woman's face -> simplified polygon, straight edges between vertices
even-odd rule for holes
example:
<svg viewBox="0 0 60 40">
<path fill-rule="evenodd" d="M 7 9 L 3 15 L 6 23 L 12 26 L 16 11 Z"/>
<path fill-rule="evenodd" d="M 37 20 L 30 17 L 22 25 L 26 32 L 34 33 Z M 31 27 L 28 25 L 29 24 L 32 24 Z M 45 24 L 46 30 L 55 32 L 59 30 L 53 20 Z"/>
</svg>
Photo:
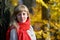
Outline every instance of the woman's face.
<svg viewBox="0 0 60 40">
<path fill-rule="evenodd" d="M 17 18 L 18 22 L 19 22 L 23 23 L 26 22 L 28 16 L 26 11 L 22 11 L 17 14 Z"/>
</svg>

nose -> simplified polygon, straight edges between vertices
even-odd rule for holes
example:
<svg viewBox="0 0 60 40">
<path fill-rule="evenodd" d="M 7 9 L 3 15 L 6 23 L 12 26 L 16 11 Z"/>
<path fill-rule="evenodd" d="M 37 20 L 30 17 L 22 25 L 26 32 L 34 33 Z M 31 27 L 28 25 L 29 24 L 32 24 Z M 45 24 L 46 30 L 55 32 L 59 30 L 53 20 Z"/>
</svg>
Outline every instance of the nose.
<svg viewBox="0 0 60 40">
<path fill-rule="evenodd" d="M 23 18 L 23 14 L 21 14 L 21 18 Z"/>
</svg>

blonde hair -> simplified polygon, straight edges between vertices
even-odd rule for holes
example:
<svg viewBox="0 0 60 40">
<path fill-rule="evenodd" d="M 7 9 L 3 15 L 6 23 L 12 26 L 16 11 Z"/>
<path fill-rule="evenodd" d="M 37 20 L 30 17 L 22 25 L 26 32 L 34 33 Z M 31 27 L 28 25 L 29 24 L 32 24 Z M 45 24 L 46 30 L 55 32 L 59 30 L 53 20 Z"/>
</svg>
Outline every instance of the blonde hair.
<svg viewBox="0 0 60 40">
<path fill-rule="evenodd" d="M 19 12 L 24 11 L 26 11 L 29 19 L 29 11 L 27 7 L 28 6 L 22 5 L 18 5 L 14 8 L 14 12 L 11 18 L 11 21 L 10 26 L 13 25 L 16 27 L 17 27 L 16 16 Z"/>
<path fill-rule="evenodd" d="M 21 11 L 26 11 L 29 16 L 29 11 L 27 6 L 23 5 L 19 5 L 15 7 L 14 10 L 14 15 L 16 15 Z"/>
</svg>

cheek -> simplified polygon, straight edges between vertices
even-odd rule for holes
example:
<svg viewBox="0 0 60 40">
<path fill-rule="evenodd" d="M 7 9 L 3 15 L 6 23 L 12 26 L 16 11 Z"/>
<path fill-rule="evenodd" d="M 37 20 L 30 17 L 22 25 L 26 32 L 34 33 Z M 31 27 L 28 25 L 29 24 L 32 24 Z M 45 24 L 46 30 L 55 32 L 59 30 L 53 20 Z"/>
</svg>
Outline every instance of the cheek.
<svg viewBox="0 0 60 40">
<path fill-rule="evenodd" d="M 17 19 L 21 18 L 19 17 L 21 16 L 17 16 Z"/>
<path fill-rule="evenodd" d="M 19 21 L 20 20 L 20 16 L 18 16 L 15 18 Z"/>
<path fill-rule="evenodd" d="M 28 17 L 26 14 L 25 18 L 27 19 Z"/>
<path fill-rule="evenodd" d="M 24 16 L 23 19 L 26 20 L 27 20 L 27 16 Z"/>
</svg>

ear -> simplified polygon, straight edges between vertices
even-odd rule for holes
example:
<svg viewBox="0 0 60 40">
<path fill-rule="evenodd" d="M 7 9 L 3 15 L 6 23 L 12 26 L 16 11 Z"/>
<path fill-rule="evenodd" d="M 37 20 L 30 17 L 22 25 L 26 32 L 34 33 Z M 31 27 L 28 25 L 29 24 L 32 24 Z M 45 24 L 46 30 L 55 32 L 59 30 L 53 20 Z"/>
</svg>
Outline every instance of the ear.
<svg viewBox="0 0 60 40">
<path fill-rule="evenodd" d="M 28 13 L 27 16 L 28 17 L 29 17 Z"/>
<path fill-rule="evenodd" d="M 26 17 L 29 18 L 29 16 Z"/>
<path fill-rule="evenodd" d="M 29 17 L 28 14 L 27 17 Z"/>
</svg>

